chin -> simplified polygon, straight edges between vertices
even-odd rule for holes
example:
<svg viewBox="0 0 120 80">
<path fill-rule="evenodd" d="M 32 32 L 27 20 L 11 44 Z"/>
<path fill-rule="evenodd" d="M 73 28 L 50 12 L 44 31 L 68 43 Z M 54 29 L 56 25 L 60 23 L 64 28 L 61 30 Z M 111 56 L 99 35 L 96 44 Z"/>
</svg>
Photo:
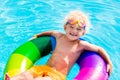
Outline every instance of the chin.
<svg viewBox="0 0 120 80">
<path fill-rule="evenodd" d="M 74 41 L 79 39 L 75 37 L 68 37 L 69 40 Z"/>
</svg>

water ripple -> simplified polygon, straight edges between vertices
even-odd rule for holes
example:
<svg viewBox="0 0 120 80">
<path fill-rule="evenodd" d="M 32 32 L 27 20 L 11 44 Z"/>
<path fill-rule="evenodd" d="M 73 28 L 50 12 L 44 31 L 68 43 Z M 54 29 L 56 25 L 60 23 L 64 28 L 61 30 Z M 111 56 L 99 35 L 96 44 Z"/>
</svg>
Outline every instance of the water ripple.
<svg viewBox="0 0 120 80">
<path fill-rule="evenodd" d="M 0 7 L 0 34 L 3 36 L 0 36 L 0 53 L 4 53 L 1 57 L 0 55 L 1 66 L 3 63 L 3 67 L 1 67 L 0 66 L 0 71 L 2 71 L 9 56 L 14 49 L 26 41 L 35 34 L 41 32 L 49 30 L 58 30 L 62 32 L 64 32 L 63 29 L 63 20 L 65 16 L 69 11 L 79 9 L 77 10 L 82 10 L 87 13 L 90 18 L 92 26 L 91 24 L 91 27 L 90 32 L 83 37 L 85 39 L 97 45 L 104 47 L 107 51 L 110 56 L 110 57 L 113 62 L 114 70 L 111 77 L 110 76 L 110 80 L 119 80 L 116 78 L 120 78 L 119 74 L 120 70 L 118 69 L 120 65 L 118 62 L 120 57 L 119 54 L 120 50 L 119 46 L 120 40 L 119 35 L 120 37 L 120 23 L 119 25 L 120 17 L 120 5 L 119 7 L 120 1 L 118 0 L 96 0 L 98 1 L 92 0 L 66 0 L 47 0 L 49 1 L 43 0 L 1 0 Z M 2 60 L 5 59 L 5 62 Z M 15 46 L 13 47 L 10 46 Z M 1 73 L 0 76 L 1 78 Z"/>
</svg>

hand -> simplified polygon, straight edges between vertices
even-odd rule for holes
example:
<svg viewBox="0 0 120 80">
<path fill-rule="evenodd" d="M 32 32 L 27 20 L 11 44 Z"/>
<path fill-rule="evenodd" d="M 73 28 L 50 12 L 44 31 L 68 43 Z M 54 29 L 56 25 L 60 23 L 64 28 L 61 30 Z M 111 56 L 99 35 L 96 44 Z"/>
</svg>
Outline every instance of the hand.
<svg viewBox="0 0 120 80">
<path fill-rule="evenodd" d="M 107 64 L 107 71 L 109 77 L 112 71 L 112 64 Z"/>
<path fill-rule="evenodd" d="M 34 35 L 33 37 L 28 40 L 32 40 L 38 37 L 37 36 L 37 35 Z"/>
<path fill-rule="evenodd" d="M 5 80 L 10 80 L 10 78 L 8 74 L 5 74 Z"/>
</svg>

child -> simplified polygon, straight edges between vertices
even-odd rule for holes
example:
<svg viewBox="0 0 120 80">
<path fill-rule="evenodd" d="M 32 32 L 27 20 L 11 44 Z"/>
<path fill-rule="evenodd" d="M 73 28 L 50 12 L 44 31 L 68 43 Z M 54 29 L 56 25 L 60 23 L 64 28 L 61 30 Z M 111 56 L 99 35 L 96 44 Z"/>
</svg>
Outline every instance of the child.
<svg viewBox="0 0 120 80">
<path fill-rule="evenodd" d="M 19 75 L 7 80 L 14 80 L 16 78 L 17 78 L 16 80 L 18 80 L 18 76 L 19 77 L 21 77 L 26 80 L 38 80 L 36 79 L 43 80 L 65 80 L 65 76 L 66 76 L 73 65 L 81 54 L 83 50 L 88 50 L 97 52 L 106 60 L 107 64 L 107 70 L 109 73 L 110 74 L 112 70 L 112 63 L 105 50 L 102 48 L 98 46 L 88 43 L 87 41 L 79 40 L 79 38 L 85 34 L 88 31 L 89 27 L 89 23 L 88 19 L 82 12 L 76 11 L 72 11 L 65 19 L 64 29 L 66 33 L 64 34 L 60 32 L 54 31 L 49 31 L 45 32 L 35 35 L 35 37 L 39 37 L 45 35 L 51 35 L 55 37 L 56 39 L 56 47 L 54 51 L 51 56 L 46 65 L 42 66 L 35 66 L 31 68 L 31 69 L 27 71 L 22 73 Z M 56 79 L 56 76 L 55 78 L 53 73 L 55 73 L 57 77 Z M 48 79 L 43 79 L 43 78 L 47 78 Z"/>
</svg>

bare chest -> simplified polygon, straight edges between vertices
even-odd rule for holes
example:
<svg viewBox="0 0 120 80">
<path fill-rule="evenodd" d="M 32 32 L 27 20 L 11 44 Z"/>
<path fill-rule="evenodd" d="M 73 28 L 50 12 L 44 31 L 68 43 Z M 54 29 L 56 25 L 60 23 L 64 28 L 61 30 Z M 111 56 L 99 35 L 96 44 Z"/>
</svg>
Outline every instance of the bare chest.
<svg viewBox="0 0 120 80">
<path fill-rule="evenodd" d="M 81 49 L 79 46 L 78 42 L 69 42 L 62 40 L 58 40 L 56 46 L 56 48 L 54 52 L 57 54 L 55 55 L 58 55 L 62 57 L 66 57 L 66 56 L 71 59 L 74 59 L 75 57 L 75 59 L 80 55 Z"/>
<path fill-rule="evenodd" d="M 78 58 L 81 52 L 81 48 L 80 50 L 79 45 L 77 42 L 69 42 L 62 40 L 57 40 L 56 48 L 55 49 L 49 61 L 48 62 L 49 65 L 54 67 L 59 70 L 65 70 L 66 72 L 69 71 L 69 70 L 71 67 L 75 62 Z"/>
</svg>

